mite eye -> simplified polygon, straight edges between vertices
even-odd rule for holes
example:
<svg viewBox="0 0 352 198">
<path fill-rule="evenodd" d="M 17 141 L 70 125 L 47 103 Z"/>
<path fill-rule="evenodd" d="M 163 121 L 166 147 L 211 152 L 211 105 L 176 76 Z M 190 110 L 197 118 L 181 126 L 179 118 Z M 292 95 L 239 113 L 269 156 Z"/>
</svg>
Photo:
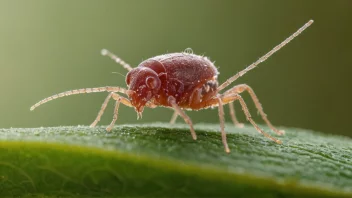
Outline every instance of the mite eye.
<svg viewBox="0 0 352 198">
<path fill-rule="evenodd" d="M 158 86 L 158 81 L 154 78 L 156 77 L 147 77 L 146 80 L 146 84 L 148 88 L 153 89 L 157 88 Z"/>
</svg>

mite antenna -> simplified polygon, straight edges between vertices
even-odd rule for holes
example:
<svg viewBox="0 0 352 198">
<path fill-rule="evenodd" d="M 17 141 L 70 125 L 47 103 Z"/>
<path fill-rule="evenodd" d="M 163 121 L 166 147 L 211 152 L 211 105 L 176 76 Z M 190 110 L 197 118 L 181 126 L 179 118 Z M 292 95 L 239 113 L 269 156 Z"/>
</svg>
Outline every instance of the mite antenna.
<svg viewBox="0 0 352 198">
<path fill-rule="evenodd" d="M 125 79 L 126 76 L 118 72 L 111 72 L 114 74 L 118 74 L 124 77 Z"/>
<path fill-rule="evenodd" d="M 218 91 L 222 90 L 240 77 L 242 76 L 249 71 L 253 69 L 258 65 L 263 62 L 267 59 L 272 55 L 283 47 L 300 34 L 315 21 L 311 20 L 310 20 L 303 26 L 294 33 L 289 37 L 279 44 L 266 54 L 260 58 L 255 62 L 250 65 L 227 80 L 217 88 Z"/>
<path fill-rule="evenodd" d="M 117 63 L 119 64 L 129 71 L 133 69 L 129 64 L 124 61 L 119 57 L 112 53 L 106 49 L 102 49 L 101 52 L 101 53 L 103 56 L 107 56 L 109 57 Z"/>
</svg>

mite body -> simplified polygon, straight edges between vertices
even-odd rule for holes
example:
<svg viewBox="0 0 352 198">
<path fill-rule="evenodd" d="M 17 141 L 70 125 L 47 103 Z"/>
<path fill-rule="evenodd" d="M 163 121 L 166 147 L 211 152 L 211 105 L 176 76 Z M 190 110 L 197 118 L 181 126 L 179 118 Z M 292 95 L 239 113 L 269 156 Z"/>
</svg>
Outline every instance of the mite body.
<svg viewBox="0 0 352 198">
<path fill-rule="evenodd" d="M 224 128 L 224 114 L 223 105 L 229 104 L 231 118 L 234 124 L 239 127 L 244 126 L 236 119 L 233 102 L 238 100 L 241 105 L 247 120 L 255 127 L 258 132 L 277 143 L 282 142 L 266 133 L 255 123 L 250 114 L 246 104 L 241 95 L 245 91 L 249 93 L 262 118 L 269 127 L 278 135 L 282 135 L 284 132 L 275 128 L 267 118 L 259 101 L 253 90 L 246 84 L 237 85 L 220 94 L 220 92 L 234 81 L 265 60 L 301 33 L 305 29 L 314 22 L 311 20 L 293 34 L 255 62 L 227 80 L 219 86 L 217 79 L 219 73 L 213 63 L 206 57 L 201 56 L 186 52 L 165 54 L 148 59 L 140 63 L 138 67 L 133 68 L 120 58 L 106 50 L 102 50 L 102 54 L 108 56 L 121 65 L 129 71 L 126 77 L 126 82 L 128 89 L 117 87 L 109 87 L 87 88 L 68 91 L 45 98 L 31 107 L 32 110 L 44 103 L 62 97 L 75 94 L 98 92 L 109 92 L 95 120 L 91 125 L 92 128 L 98 123 L 110 99 L 116 100 L 112 123 L 107 128 L 107 132 L 112 129 L 118 117 L 118 111 L 120 103 L 134 108 L 140 118 L 145 107 L 153 108 L 161 106 L 173 109 L 174 113 L 170 122 L 174 123 L 178 115 L 181 116 L 190 127 L 192 137 L 196 140 L 196 134 L 191 120 L 183 110 L 197 110 L 212 107 L 218 107 L 219 116 L 222 141 L 226 152 L 231 152 L 227 145 L 226 134 Z M 125 94 L 127 97 L 122 96 L 117 93 Z"/>
<path fill-rule="evenodd" d="M 209 99 L 214 97 L 217 93 L 216 89 L 218 84 L 217 80 L 218 72 L 216 68 L 208 58 L 188 53 L 172 53 L 154 57 L 144 61 L 137 67 L 133 69 L 127 74 L 126 81 L 129 88 L 128 94 L 131 100 L 132 105 L 136 108 L 136 111 L 141 112 L 147 101 L 157 106 L 173 107 L 169 100 L 174 100 L 179 107 L 183 109 L 189 109 L 196 110 L 209 107 L 206 103 Z"/>
</svg>

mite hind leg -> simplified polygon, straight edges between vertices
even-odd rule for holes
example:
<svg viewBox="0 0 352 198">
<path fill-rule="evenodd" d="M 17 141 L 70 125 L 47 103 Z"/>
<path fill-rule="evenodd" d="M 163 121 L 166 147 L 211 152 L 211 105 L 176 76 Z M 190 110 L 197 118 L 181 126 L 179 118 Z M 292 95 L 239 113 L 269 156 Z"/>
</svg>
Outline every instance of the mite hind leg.
<svg viewBox="0 0 352 198">
<path fill-rule="evenodd" d="M 190 127 L 190 131 L 193 139 L 195 140 L 197 139 L 196 134 L 194 130 L 192 121 L 191 120 L 187 114 L 177 105 L 176 100 L 174 97 L 170 96 L 169 95 L 168 101 L 169 103 L 173 108 L 177 114 L 181 116 L 184 120 Z"/>
<path fill-rule="evenodd" d="M 247 106 L 245 102 L 242 97 L 238 94 L 234 93 L 235 94 L 228 93 L 227 94 L 223 94 L 222 98 L 222 102 L 227 103 L 232 102 L 236 100 L 239 100 L 240 103 L 247 119 L 256 129 L 257 131 L 266 137 L 279 144 L 283 143 L 279 140 L 273 137 L 266 133 L 256 124 L 252 118 Z"/>
<path fill-rule="evenodd" d="M 117 63 L 121 65 L 123 67 L 129 71 L 131 71 L 133 68 L 127 63 L 121 59 L 121 58 L 107 50 L 108 49 L 103 49 L 102 48 L 101 53 L 103 56 L 107 56 L 109 57 Z"/>
<path fill-rule="evenodd" d="M 229 105 L 230 115 L 234 125 L 237 127 L 242 128 L 244 127 L 244 124 L 239 122 L 236 116 L 233 102 L 230 102 Z"/>
<path fill-rule="evenodd" d="M 225 95 L 228 94 L 234 93 L 239 94 L 245 91 L 247 91 L 250 95 L 258 111 L 262 118 L 271 130 L 273 130 L 276 134 L 281 135 L 285 134 L 283 130 L 280 130 L 274 127 L 268 119 L 266 114 L 265 114 L 262 106 L 258 98 L 252 88 L 245 84 L 241 84 L 241 85 L 234 86 L 234 87 L 228 90 L 224 93 Z"/>
</svg>

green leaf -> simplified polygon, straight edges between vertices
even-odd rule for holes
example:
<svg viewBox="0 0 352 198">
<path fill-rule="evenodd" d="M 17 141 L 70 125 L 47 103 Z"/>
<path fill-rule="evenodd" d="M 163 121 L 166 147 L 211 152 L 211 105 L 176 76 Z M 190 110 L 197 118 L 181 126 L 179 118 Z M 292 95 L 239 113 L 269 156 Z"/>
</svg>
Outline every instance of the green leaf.
<svg viewBox="0 0 352 198">
<path fill-rule="evenodd" d="M 0 196 L 45 197 L 65 196 L 70 197 L 132 197 L 136 196 L 151 197 L 251 197 L 352 197 L 352 140 L 346 137 L 327 135 L 302 129 L 286 128 L 286 135 L 278 138 L 284 142 L 281 146 L 260 135 L 250 126 L 240 129 L 227 124 L 226 128 L 231 154 L 225 154 L 217 125 L 200 124 L 195 127 L 198 137 L 197 142 L 192 139 L 187 125 L 151 124 L 147 125 L 130 125 L 118 126 L 110 133 L 105 132 L 104 127 L 90 128 L 85 126 L 24 129 L 0 129 Z"/>
</svg>

